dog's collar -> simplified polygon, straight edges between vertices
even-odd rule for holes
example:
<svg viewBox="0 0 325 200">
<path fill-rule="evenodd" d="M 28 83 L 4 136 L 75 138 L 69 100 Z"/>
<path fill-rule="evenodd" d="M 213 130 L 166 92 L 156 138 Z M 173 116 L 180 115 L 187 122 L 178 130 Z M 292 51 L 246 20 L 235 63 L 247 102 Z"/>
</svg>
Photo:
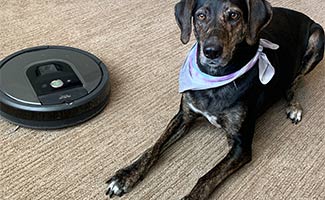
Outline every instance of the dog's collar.
<svg viewBox="0 0 325 200">
<path fill-rule="evenodd" d="M 268 59 L 265 53 L 263 53 L 263 48 L 268 48 L 274 50 L 278 49 L 280 46 L 269 41 L 264 39 L 260 39 L 259 47 L 254 57 L 243 67 L 239 70 L 233 73 L 223 76 L 213 76 L 203 73 L 199 68 L 197 62 L 197 50 L 198 45 L 196 42 L 188 54 L 186 59 L 180 71 L 179 78 L 179 92 L 181 93 L 188 90 L 201 90 L 214 88 L 223 86 L 227 84 L 232 82 L 244 74 L 252 68 L 258 60 L 259 72 L 259 78 L 261 83 L 265 85 L 271 80 L 275 72 L 274 68 Z"/>
</svg>

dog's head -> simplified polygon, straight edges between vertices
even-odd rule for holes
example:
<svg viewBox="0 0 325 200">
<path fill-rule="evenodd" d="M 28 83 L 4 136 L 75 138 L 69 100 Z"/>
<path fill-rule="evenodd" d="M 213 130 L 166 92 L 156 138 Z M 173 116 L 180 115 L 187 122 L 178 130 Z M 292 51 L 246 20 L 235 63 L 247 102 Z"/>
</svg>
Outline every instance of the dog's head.
<svg viewBox="0 0 325 200">
<path fill-rule="evenodd" d="M 247 42 L 247 44 L 251 45 L 255 44 L 261 31 L 270 22 L 272 15 L 272 9 L 269 3 L 264 0 L 181 0 L 175 7 L 175 14 L 176 20 L 181 30 L 181 40 L 184 44 L 188 43 L 192 29 L 192 20 L 194 25 L 194 33 L 200 47 L 199 58 L 201 64 L 205 66 L 216 67 L 221 67 L 226 66 L 232 57 L 237 45 L 243 42 Z"/>
</svg>

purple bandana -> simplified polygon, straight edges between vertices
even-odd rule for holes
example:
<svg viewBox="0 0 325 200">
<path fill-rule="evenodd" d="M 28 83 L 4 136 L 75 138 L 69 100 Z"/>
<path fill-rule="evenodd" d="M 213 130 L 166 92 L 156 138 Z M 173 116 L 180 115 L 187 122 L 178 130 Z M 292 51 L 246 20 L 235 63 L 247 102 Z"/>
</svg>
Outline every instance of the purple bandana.
<svg viewBox="0 0 325 200">
<path fill-rule="evenodd" d="M 268 48 L 274 50 L 278 49 L 279 47 L 278 45 L 264 39 L 260 39 L 259 47 L 255 56 L 243 67 L 239 70 L 233 73 L 223 76 L 212 76 L 201 72 L 197 64 L 197 48 L 198 46 L 196 42 L 188 54 L 186 59 L 180 71 L 179 78 L 179 92 L 181 93 L 188 90 L 201 90 L 214 88 L 222 86 L 232 82 L 244 74 L 252 68 L 258 60 L 259 72 L 259 78 L 262 84 L 267 84 L 271 80 L 274 75 L 275 71 L 274 67 L 272 66 L 265 53 L 263 53 L 263 48 Z"/>
</svg>

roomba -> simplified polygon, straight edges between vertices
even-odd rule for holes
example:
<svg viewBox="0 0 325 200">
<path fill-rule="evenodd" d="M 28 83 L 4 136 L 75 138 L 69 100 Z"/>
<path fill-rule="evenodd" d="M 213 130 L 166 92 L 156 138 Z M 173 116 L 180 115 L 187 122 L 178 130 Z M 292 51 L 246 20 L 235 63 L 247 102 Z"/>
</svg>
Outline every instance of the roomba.
<svg viewBox="0 0 325 200">
<path fill-rule="evenodd" d="M 4 118 L 14 123 L 25 127 L 43 129 L 51 129 L 67 127 L 81 123 L 95 116 L 107 105 L 110 91 L 109 75 L 106 67 L 98 58 L 91 54 L 82 50 L 70 47 L 60 46 L 41 46 L 23 50 L 13 54 L 0 61 L 0 115 Z"/>
</svg>

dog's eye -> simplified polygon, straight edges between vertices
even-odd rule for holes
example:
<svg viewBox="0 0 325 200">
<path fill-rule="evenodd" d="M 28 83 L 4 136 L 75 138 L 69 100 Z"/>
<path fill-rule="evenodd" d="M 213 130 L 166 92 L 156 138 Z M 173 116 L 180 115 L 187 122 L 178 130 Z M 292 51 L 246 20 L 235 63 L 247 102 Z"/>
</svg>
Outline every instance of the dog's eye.
<svg viewBox="0 0 325 200">
<path fill-rule="evenodd" d="M 198 19 L 202 21 L 206 19 L 206 15 L 202 13 L 201 13 L 199 14 L 198 15 Z"/>
<path fill-rule="evenodd" d="M 237 21 L 240 17 L 240 13 L 232 11 L 231 10 L 228 14 L 229 20 L 233 21 Z"/>
</svg>

